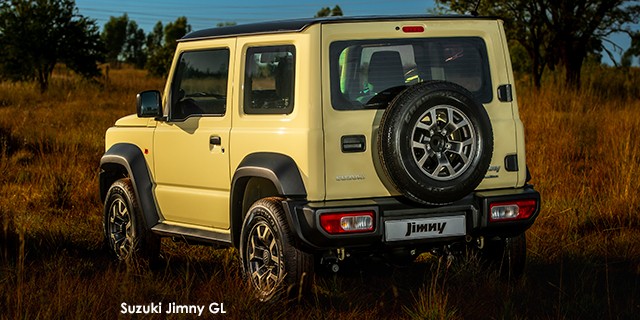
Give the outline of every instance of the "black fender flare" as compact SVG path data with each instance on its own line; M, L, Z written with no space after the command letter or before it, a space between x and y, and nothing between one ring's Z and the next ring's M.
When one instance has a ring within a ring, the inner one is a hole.
M115 180L114 173L118 173L123 168L127 171L127 175L131 180L137 201L140 207L144 219L145 227L149 230L160 221L153 195L153 184L151 180L150 173L142 152L136 145L128 143L117 143L110 147L101 158L100 163L100 172L99 181L101 201L104 202L108 191L111 185Z
M256 177L266 179L272 182L276 188L280 196L290 199L301 199L306 198L307 194L298 166L292 158L286 155L272 152L258 152L246 156L240 163L236 169L231 182L230 207L230 218L231 236L234 247L239 245L241 228L243 221L242 205L244 191L250 178ZM290 224L292 221L288 215L287 219Z

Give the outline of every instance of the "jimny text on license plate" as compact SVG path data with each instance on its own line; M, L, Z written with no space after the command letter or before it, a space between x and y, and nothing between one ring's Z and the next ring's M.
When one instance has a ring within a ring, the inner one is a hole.
M408 219L385 221L385 237L387 241L393 241L432 238L437 238L455 236L461 236L466 234L466 222L464 214L463 215L415 219Z

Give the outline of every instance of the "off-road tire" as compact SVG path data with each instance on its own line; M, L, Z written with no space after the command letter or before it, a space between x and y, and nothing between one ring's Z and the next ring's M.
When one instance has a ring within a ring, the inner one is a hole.
M103 230L106 243L110 251L120 260L130 262L143 263L155 263L159 257L160 245L160 237L152 233L145 228L144 220L140 209L138 205L130 178L123 178L113 183L107 193L104 208Z
M483 106L475 100L469 91L454 83L443 81L427 81L407 88L392 101L384 112L380 123L378 135L378 156L385 175L395 188L406 197L416 202L426 204L445 204L461 199L470 193L480 184L488 169L493 153L493 133L489 117Z
M262 301L266 301L283 296L291 298L303 296L311 287L314 271L314 261L312 255L302 251L293 246L293 235L288 225L282 204L282 199L275 197L259 199L251 206L247 213L243 224L240 243L240 254L242 261L244 273L255 290L258 298Z

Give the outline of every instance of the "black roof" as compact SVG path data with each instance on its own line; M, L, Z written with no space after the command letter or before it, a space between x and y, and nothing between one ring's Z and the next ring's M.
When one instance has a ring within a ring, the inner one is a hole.
M214 38L238 35L259 34L290 32L299 32L311 25L321 23L330 23L376 21L395 21L413 19L433 20L454 19L497 19L494 17L479 17L463 15L446 15L442 16L424 15L405 15L401 16L361 16L339 17L306 18L300 19L285 20L262 22L232 26L211 28L195 31L184 36L180 41L186 41L199 39Z

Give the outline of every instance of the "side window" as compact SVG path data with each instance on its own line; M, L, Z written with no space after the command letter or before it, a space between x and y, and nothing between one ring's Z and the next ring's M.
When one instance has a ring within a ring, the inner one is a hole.
M172 83L171 102L171 107L170 111L172 120L182 120L192 116L223 116L226 111L227 86L230 54L228 49L209 50L185 52L181 54L179 62L176 68Z
M245 69L244 98L244 112L247 114L288 114L293 111L294 93L295 61L295 47L292 45L284 46L256 47L247 49Z

